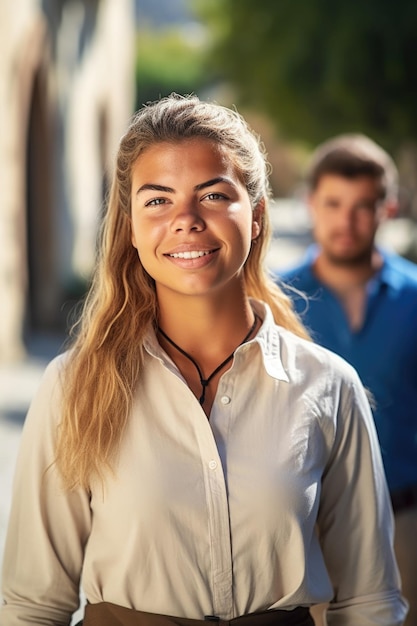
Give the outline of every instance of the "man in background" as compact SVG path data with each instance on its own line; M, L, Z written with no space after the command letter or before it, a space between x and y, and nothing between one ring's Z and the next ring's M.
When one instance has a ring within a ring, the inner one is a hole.
M286 289L314 340L342 356L356 368L365 386L373 395L374 415L396 522L395 548L403 585L403 592L411 607L405 626L417 626L417 295L417 266L396 255L378 248L375 243L377 230L382 221L395 215L398 205L398 174L392 159L382 148L364 135L341 135L319 146L313 155L308 174L309 200L315 244L308 249L305 257L298 266L281 273L281 279L295 290Z

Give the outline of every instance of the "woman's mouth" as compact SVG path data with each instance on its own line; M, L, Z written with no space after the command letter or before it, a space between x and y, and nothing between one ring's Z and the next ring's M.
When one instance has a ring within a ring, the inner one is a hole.
M193 259L205 256L212 254L213 251L200 251L197 250L193 251L189 251L174 253L169 253L168 256L172 258L189 259Z

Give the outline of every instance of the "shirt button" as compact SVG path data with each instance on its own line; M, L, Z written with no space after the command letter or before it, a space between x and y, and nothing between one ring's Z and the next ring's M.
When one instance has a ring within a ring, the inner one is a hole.
M229 396L225 395L223 396L222 396L220 400L223 405L226 405L230 403L231 402L231 398Z
M209 468L213 470L216 469L217 465L217 462L215 460L211 460L209 463Z

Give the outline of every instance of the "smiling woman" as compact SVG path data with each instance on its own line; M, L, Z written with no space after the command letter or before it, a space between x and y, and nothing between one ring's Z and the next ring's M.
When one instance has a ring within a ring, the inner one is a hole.
M328 624L399 626L405 613L391 541L392 515L368 399L355 371L337 356L312 343L289 302L263 266L269 239L269 199L268 166L260 141L237 112L196 98L173 95L140 109L121 140L101 241L96 275L70 349L49 365L26 420L18 462L4 564L1 624L37 623L67 625L77 607L81 571L87 605L83 625L200 626L207 620L246 626L311 625L310 606L329 601Z
M216 325L223 322L223 309L233 312L235 321L239 323L239 311L245 310L245 292L243 266L249 254L252 241L259 235L262 210L260 206L252 208L248 193L233 164L225 156L217 144L205 138L183 139L174 145L163 141L151 147L138 157L132 169L132 241L138 251L142 265L155 282L161 325L167 327L177 322L172 319L172 311L185 306L184 296L188 296L186 307L190 325L196 317L196 309L206 309L208 297L217 316ZM192 340L189 324L184 342ZM236 328L230 339L232 344L234 334L245 330ZM243 327L251 316L248 308Z

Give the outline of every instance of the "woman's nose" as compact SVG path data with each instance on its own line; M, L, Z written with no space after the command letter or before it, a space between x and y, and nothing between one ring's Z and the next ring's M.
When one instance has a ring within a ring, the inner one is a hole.
M204 221L196 205L192 202L188 203L183 202L179 205L173 217L171 228L173 232L181 232L200 231L204 229L205 225Z

